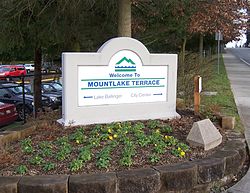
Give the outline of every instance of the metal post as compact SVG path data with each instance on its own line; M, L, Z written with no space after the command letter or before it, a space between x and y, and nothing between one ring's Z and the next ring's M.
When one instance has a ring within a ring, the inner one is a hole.
M218 38L218 43L217 48L218 46L217 50L218 54L217 59L217 66L218 70L217 68L218 75L220 73L219 70L220 56L220 41Z
M21 78L22 80L22 88L23 94L22 92L23 96L23 124L27 123L26 122L26 118L25 105L25 93L24 80L24 76L23 74Z
M37 111L35 103L36 103L35 100L36 100L35 97L35 81L36 77L34 75L34 79L31 81L33 81L32 85L33 83L33 116L35 119L37 115Z
M221 70L219 70L220 56L220 41L223 40L223 36L220 30L217 32L216 33L215 39L216 39L218 44L217 45L218 58L216 59L218 60L217 63L217 67L218 69L217 70L219 75L219 71Z

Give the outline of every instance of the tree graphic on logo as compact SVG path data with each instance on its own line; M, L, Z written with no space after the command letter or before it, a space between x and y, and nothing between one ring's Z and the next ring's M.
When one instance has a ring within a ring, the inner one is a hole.
M136 71L136 65L133 61L133 60L126 58L128 57L123 57L121 60L116 63L115 70L117 72L132 72Z

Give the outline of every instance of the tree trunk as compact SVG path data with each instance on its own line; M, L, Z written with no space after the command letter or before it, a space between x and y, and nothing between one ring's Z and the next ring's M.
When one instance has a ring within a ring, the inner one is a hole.
M181 57L181 61L184 66L185 61L185 57L186 45L187 40L186 35L183 40L182 48L181 49L181 54L182 52Z
M199 41L199 64L201 65L203 62L203 34L200 34Z
M121 37L131 37L131 0L119 0L118 4L119 8L118 19L118 36Z
M80 43L78 42L74 42L72 48L73 51L80 52L81 51L80 47Z
M35 51L35 63L34 80L34 116L37 117L37 113L38 111L42 106L41 102L42 98L41 93L41 69L42 53L41 48L36 48Z
M185 35L183 41L181 48L181 61L180 59L181 65L180 63L181 67L181 76L184 77L185 73L185 59L186 45L187 39Z

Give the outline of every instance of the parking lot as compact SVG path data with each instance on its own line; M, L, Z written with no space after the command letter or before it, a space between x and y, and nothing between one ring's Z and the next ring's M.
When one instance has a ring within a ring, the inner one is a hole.
M34 88L33 84L34 80L33 72L29 74L18 77L11 77L11 79L0 80L0 130L10 129L15 127L26 122L27 117L32 117L34 109L34 99L33 92ZM42 106L42 110L48 109L53 110L60 108L62 101L62 93L61 74L51 73L47 74L42 74L42 81L41 88L42 100L41 102Z

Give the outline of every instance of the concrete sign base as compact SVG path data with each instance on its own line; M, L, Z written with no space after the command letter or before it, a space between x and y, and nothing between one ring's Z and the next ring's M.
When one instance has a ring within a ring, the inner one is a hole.
M57 121L65 126L82 125L97 123L108 123L116 121L141 120L152 119L166 119L179 116L176 112L176 93L177 71L177 55L173 54L150 54L145 46L140 42L131 38L114 38L107 42L99 49L97 53L62 53L63 90L62 119Z

